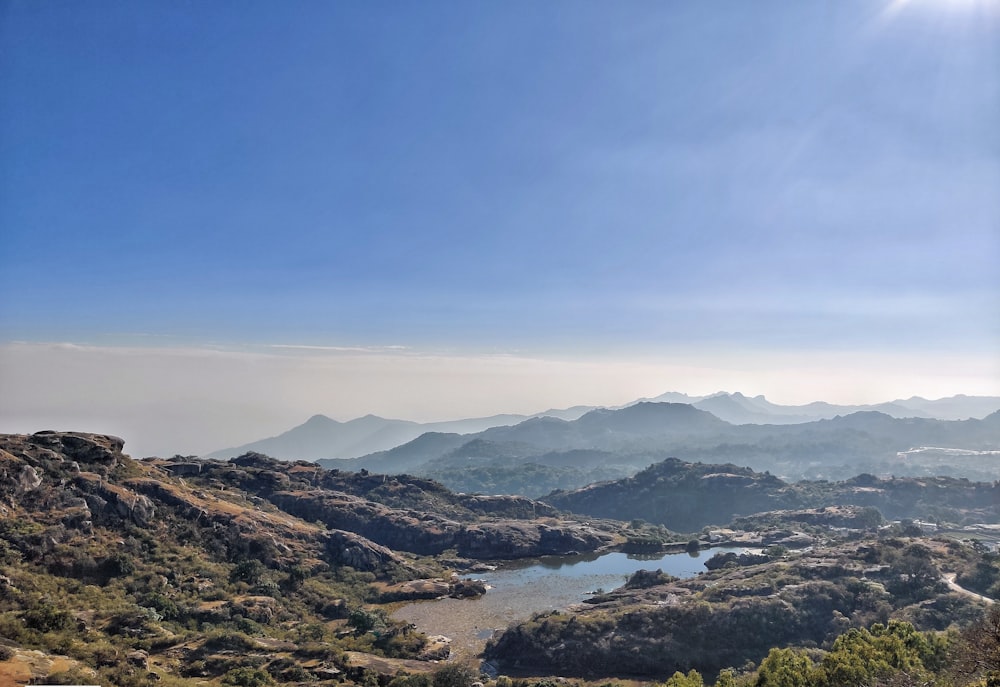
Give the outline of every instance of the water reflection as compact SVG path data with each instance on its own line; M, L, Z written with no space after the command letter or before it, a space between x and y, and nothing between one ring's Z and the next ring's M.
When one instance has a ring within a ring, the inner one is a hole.
M494 630L528 618L535 612L563 609L583 601L599 589L609 590L622 586L627 578L639 569L659 570L684 579L705 571L704 562L719 551L745 551L741 547L666 554L629 554L618 552L601 555L591 554L544 558L527 563L505 564L501 569L473 576L484 580L491 588L482 598L471 600L443 599L406 605L393 614L397 618L415 624L420 630L432 635L441 634L453 638L453 650L457 655L468 657L479 653Z

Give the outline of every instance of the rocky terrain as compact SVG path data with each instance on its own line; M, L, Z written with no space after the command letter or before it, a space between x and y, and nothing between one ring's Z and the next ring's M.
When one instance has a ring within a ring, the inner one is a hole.
M560 509L593 516L623 520L641 519L679 531L694 531L710 525L723 525L738 517L769 511L849 505L873 508L889 519L909 518L958 523L1000 522L1000 483L971 482L967 480L946 477L882 479L863 474L841 482L809 481L790 483L769 474L730 464L720 465L693 463L672 458L652 465L630 478L590 485L573 491L556 492L544 497L544 501Z
M623 541L616 525L563 519L551 507L519 497L486 497L454 494L430 480L359 473L328 472L309 462L286 463L251 453L229 461L186 458L131 460L117 437L79 433L42 432L32 435L0 435L0 643L3 649L0 676L28 675L35 679L66 672L79 683L144 684L149 680L230 679L252 674L271 681L359 678L379 660L440 656L418 632L390 621L378 604L440 595L473 596L485 590L451 575L453 569L471 565L476 558L510 558L595 550Z
M760 663L774 646L829 647L838 635L855 628L898 619L924 630L943 630L954 624L970 623L982 613L981 600L948 588L944 575L948 571L969 570L982 562L974 548L952 540L891 538L821 545L799 552L775 551L768 555L726 555L711 571L685 581L654 573L637 573L623 588L597 597L570 612L542 613L505 631L488 645L486 654L502 671L538 675L572 675L594 679L610 676L646 678L693 670L712 676L725 668Z
M661 679L672 671L736 668L733 679L748 687L769 669L772 647L789 646L814 651L809 661L831 659L842 637L870 624L872 641L883 641L886 620L899 619L889 635L979 626L983 603L1000 592L1000 560L982 542L922 538L914 524L885 524L881 513L964 515L968 519L996 515L996 486L950 480L879 480L869 475L840 483L789 483L733 465L703 465L674 460L657 463L633 479L551 496L547 503L526 498L455 493L429 478L324 469L315 463L280 461L252 452L227 460L186 457L131 459L117 437L73 432L0 435L0 684L214 685L347 684L387 687L468 687L479 675L470 666L451 662L448 638L429 637L390 615L399 602L441 597L476 598L486 586L455 574L484 568L491 561L624 549L641 554L724 543L756 546L756 552L714 556L708 573L683 581L652 571L635 574L622 589L595 595L592 603L519 622L494 639L487 652L492 665L509 674L534 673L536 679L497 677L489 687L532 687L553 676ZM929 648L914 659L927 671L943 670ZM920 647L944 646L945 636L918 634ZM671 529L698 530L702 522L725 523L729 525L681 536ZM855 505L826 504L854 494Z

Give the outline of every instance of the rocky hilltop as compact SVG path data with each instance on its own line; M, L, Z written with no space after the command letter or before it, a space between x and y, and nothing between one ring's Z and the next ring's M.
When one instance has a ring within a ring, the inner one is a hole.
M723 525L738 517L768 511L850 505L873 508L889 519L914 518L965 524L977 522L1000 523L1000 483L975 482L947 477L908 478L880 478L867 474L836 482L820 481L786 482L768 473L734 465L694 463L671 458L649 466L632 477L589 485L572 491L558 491L544 497L544 501L560 509L593 516L623 520L641 519L679 531L695 531L709 525Z

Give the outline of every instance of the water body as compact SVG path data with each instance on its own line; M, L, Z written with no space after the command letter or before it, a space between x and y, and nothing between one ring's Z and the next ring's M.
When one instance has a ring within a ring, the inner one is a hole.
M495 630L526 619L536 612L564 609L581 602L600 590L609 591L623 585L629 576L640 569L660 570L680 578L692 577L706 570L703 562L719 551L730 550L740 552L743 548L701 550L695 554L681 553L647 556L616 552L600 555L543 558L529 565L509 564L495 571L473 575L477 579L483 579L490 588L485 595L477 599L444 599L408 604L395 612L392 617L412 623L427 635L443 635L453 639L452 650L454 655L467 658L479 653Z

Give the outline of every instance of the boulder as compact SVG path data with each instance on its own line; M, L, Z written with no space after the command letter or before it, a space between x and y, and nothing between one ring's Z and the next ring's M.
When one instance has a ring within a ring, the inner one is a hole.
M331 562L349 566L361 571L375 572L384 570L388 566L393 565L406 566L406 562L391 550L354 533L338 530L330 530L325 533L326 541L326 550Z
M15 493L19 495L23 495L40 487L42 483L42 479L33 466L24 464L17 476Z
M609 533L597 530L585 525L569 522L550 524L527 521L501 521L479 524L465 528L456 538L456 545L460 556L483 559L509 559L547 555L560 555L597 550L612 543L613 538Z
M148 653L143 650L135 650L126 654L126 660L128 664L148 671Z
M45 447L64 456L70 461L74 461L80 464L102 465L112 469L123 456L124 440L116 436L75 432L65 432L43 431L30 435L30 441L40 447Z

